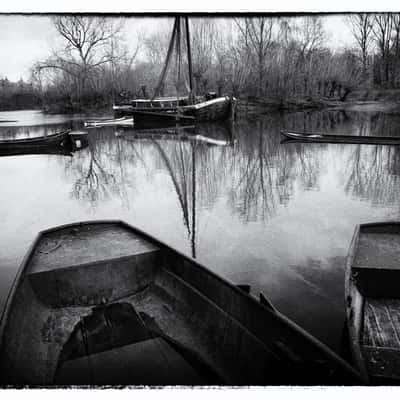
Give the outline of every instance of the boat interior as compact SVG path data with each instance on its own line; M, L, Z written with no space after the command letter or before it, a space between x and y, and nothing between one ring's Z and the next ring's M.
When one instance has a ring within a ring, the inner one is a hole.
M361 226L353 262L352 273L352 280L356 287L360 300L358 309L359 327L359 338L362 355L368 374L386 383L400 379L400 267L399 263L400 257L400 224L389 224L373 225Z
M267 307L190 259L163 245L150 239L122 222L100 222L72 225L47 231L38 236L22 267L19 280L2 321L1 365L0 370L2 383L48 386L60 385L188 385L233 384L237 385L304 384L324 384L354 382L355 376L331 357L290 322L273 309Z

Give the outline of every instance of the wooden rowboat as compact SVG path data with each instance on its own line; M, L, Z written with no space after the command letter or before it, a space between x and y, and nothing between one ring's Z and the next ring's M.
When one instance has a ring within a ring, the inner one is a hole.
M400 288L399 284L400 274L400 223L396 222L362 224L356 228L350 248L347 260L345 293L346 297L347 323L350 342L350 347L353 363L364 377L370 379L371 384L400 384Z
M109 384L195 385L222 384L352 384L362 382L358 373L326 347L269 305L265 298L260 302L191 259L139 230L119 221L96 221L66 225L41 232L25 257L7 301L0 325L0 371L3 384L51 385L78 384L102 385Z
M71 150L60 147L50 147L44 148L46 147L27 149L2 149L0 146L0 157L14 156L31 155L53 155L68 156L72 156Z
M5 151L6 150L24 150L45 148L54 147L61 147L68 148L70 145L70 130L67 130L57 133L44 136L30 138L20 139L15 139L0 140L0 149Z
M311 133L287 131L281 131L281 133L285 138L285 142L310 142L333 143L356 144L386 145L400 145L400 137L390 136L366 136L344 135L334 135L315 133Z
M65 155L71 155L72 152L80 150L88 146L87 133L79 131L72 131L68 130L54 134L38 137L23 139L9 140L0 140L0 156L32 155L44 154Z

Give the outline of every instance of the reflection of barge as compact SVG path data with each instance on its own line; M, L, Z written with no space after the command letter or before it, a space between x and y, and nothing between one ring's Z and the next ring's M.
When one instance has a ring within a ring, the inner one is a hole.
M184 141L219 146L228 146L233 144L233 139L231 133L222 138L213 136L219 128L227 130L227 128L222 125L203 125L192 125L184 126L147 129L123 129L115 131L115 136L128 140L161 140Z
M50 229L39 234L21 267L7 302L0 327L1 352L0 365L2 383L51 385L56 384L189 384L339 384L360 382L358 374L326 347L274 309L266 301L260 302L191 259L144 233L122 222L116 221L96 221L73 224Z

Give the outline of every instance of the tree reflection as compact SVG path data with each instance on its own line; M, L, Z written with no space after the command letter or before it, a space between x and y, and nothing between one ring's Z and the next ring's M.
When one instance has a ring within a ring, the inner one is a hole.
M128 176L127 170L130 166L134 168L141 157L133 143L129 143L122 145L121 142L114 137L114 131L110 129L103 130L95 132L91 132L89 138L89 146L87 151L82 151L73 158L67 166L67 173L75 176L75 181L71 193L74 198L88 202L92 207L96 207L100 201L106 200L112 196L119 196L128 208L129 205L129 197L127 193L127 187L133 185L132 180L132 176Z
M345 161L338 172L344 182L344 189L347 194L382 204L396 203L400 172L400 150L394 147L317 144L280 144L280 130L284 128L309 131L339 132L363 135L395 134L400 124L400 120L383 114L342 111L312 113L272 114L255 120L237 121L234 136L226 127L216 124L197 127L189 135L168 129L163 132L144 133L136 130L124 131L122 137L116 137L112 127L91 131L89 148L75 154L72 160L59 162L66 163L67 173L72 176L74 182L71 195L96 207L99 203L113 197L119 197L127 208L140 187L139 178L150 184L160 171L168 176L176 197L177 204L182 211L182 222L190 243L192 255L196 256L196 232L203 209L213 209L219 201L244 222L261 221L265 222L276 215L281 207L285 207L298 191L319 190L322 174L334 168L336 159L341 158ZM221 140L230 141L230 146L212 145L200 138L211 138L221 145Z
M280 144L279 128L281 121L280 116L272 116L255 122L251 125L239 130L244 134L239 139L239 144L232 163L233 184L230 193L230 205L236 209L245 221L267 220L276 214L278 206L287 204L294 191L294 182L299 179L305 189L311 189L317 185L320 168L319 154L304 146L284 146Z
M369 200L374 204L394 204L398 201L400 169L400 149L396 146L372 146L358 145L356 146L351 146L351 150L347 165L345 172L348 176L345 183L345 191L350 195ZM365 114L357 113L356 118L357 132L361 135L386 136L399 136L400 117L381 113L371 113Z
M371 147L357 145L352 152L348 162L346 172L348 176L345 186L345 191L353 196L372 201L373 204L395 204L399 201L400 177L400 150L396 147L371 146Z
M182 211L183 222L191 245L191 253L192 257L196 258L196 231L198 223L198 215L197 210L199 201L201 207L212 207L215 203L221 190L224 186L224 178L227 176L219 168L225 164L222 160L227 151L227 147L213 146L201 140L188 140L168 141L152 138L152 142L158 153L170 178L177 196L180 207ZM217 133L221 134L221 130L214 131L212 125L197 126L195 133L201 137L215 138ZM224 138L229 140L229 134ZM191 138L195 139L196 135Z

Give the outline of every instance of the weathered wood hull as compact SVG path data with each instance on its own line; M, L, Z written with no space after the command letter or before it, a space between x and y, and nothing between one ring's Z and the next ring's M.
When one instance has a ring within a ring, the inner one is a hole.
M293 142L330 143L357 144L384 145L400 145L400 137L374 136L364 136L342 135L330 135L315 133L294 132L282 131L281 130L281 134L286 138L284 143Z
M83 132L67 131L44 137L26 139L0 141L0 156L32 155L44 154L70 156L72 152L81 150L88 146L87 133Z
M182 114L178 114L174 112L152 112L148 111L134 110L128 115L132 115L134 120L134 125L136 129L141 129L162 127L166 127L178 125L190 125L195 122L195 118L192 116Z
M348 332L353 363L363 376L373 384L400 384L400 294L398 261L400 257L400 223L393 222L360 225L356 228L347 258L345 282L346 310Z
M194 116L197 122L219 121L227 119L231 117L233 113L232 109L234 100L230 97L226 96L204 102L191 106L187 106L183 108L185 114Z
M162 108L157 107L152 109L148 107L147 108L126 106L118 107L114 107L114 111L116 118L120 117L130 115L134 118L135 127L140 129L175 124L179 123L182 124L186 123L191 124L195 122L220 121L230 118L234 112L234 104L235 100L227 96L206 101L193 105L182 106L178 108L174 107Z
M23 261L7 301L0 325L0 374L2 384L51 385L81 384L100 385L180 384L191 385L226 384L244 385L293 384L353 384L362 382L358 374L327 348L277 311L261 303L199 264L146 234L122 222L116 221L98 221L73 224L51 229L40 233Z
M60 147L55 146L53 147L42 147L36 148L38 147L19 149L4 149L0 148L0 157L14 156L27 155L52 155L71 156L71 150Z
M61 132L45 136L24 139L8 140L0 140L0 151L11 151L9 152L18 151L36 151L41 149L45 149L57 147L63 148L68 150L71 146L70 135L70 131L66 130Z

